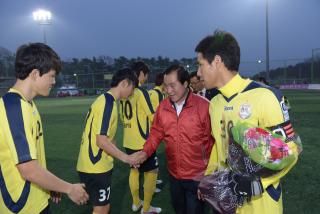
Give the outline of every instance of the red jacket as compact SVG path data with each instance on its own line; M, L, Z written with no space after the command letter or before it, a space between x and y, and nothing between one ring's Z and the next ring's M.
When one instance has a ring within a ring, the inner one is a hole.
M211 135L211 129L209 113L209 101L201 96L189 92L189 93L183 108L179 116L178 117L173 104L168 98L161 102L155 114L149 137L148 138L143 150L147 153L148 157L157 149L161 141L165 141L165 150L167 158L169 173L177 179L191 179L198 180L200 176L203 176L209 160L211 149L214 141Z

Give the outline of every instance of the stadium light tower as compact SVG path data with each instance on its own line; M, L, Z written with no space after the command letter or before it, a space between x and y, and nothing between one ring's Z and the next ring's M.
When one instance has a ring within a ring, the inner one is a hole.
M268 13L269 8L268 0L265 0L266 6L266 77L267 81L270 81L269 76L269 30Z
M51 25L52 23L52 15L50 11L40 9L38 10L33 12L33 18L38 24L42 26L43 32L43 39L45 44L47 44L46 31L45 25Z
M311 61L312 59L311 64L311 70L310 79L310 83L312 83L314 78L314 64L316 55L315 54L316 51L320 51L320 48L314 48L316 49L312 49L312 57Z
M73 75L76 79L76 88L78 88L78 76L75 72Z

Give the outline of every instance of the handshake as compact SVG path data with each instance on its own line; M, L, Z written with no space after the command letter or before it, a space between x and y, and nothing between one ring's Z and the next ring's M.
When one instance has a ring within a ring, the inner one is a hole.
M139 151L137 152L136 152L130 155L126 155L124 159L123 160L124 163L128 163L131 166L135 168L139 168L142 163L148 158L147 153L143 151Z

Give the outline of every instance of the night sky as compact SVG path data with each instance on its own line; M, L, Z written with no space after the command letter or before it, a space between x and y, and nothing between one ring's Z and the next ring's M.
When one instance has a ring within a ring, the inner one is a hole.
M56 50L63 58L80 57L89 57L103 55L114 57L123 56L130 57L155 57L160 56L173 58L196 57L194 49L198 41L218 28L228 31L234 34L239 41L242 53L241 57L242 61L252 61L265 58L265 5L265 0L113 0L48 0L44 1L28 0L0 0L0 45L14 52L19 45L28 42L43 42L43 33L41 27L33 21L32 12L36 9L41 8L50 10L53 15L53 24L46 27L48 44ZM269 0L270 59L286 59L311 57L311 51L315 48L320 48L320 0Z

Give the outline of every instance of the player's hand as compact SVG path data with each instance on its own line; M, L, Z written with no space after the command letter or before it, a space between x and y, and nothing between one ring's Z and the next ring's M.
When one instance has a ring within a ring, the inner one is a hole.
M81 184L77 183L79 184L71 184L71 188L69 190L67 194L70 199L75 203L78 205L81 205L86 204L87 200L89 199L89 195L87 193L84 188L85 186L85 184Z
M62 195L60 192L51 191L50 194L52 202L57 204L60 203Z
M243 176L242 175L231 172L230 172L228 176L229 182L228 184L231 190L237 195L241 195L250 198L253 196L261 195L262 194L264 190L263 189L262 184L260 179L254 179Z
M143 163L147 158L147 154L143 151L139 151L139 152L134 153L130 155L130 157L132 160L132 162L130 164L134 166L137 166Z
M135 153L131 155L127 155L124 162L130 164L128 165L135 167L133 168L138 168L140 165L137 160Z

